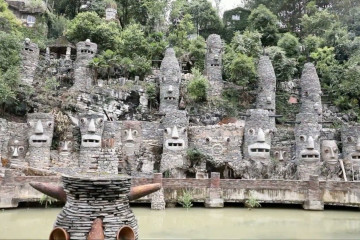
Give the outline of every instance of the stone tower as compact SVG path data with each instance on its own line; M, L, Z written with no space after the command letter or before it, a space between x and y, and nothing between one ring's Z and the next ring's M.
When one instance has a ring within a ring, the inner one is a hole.
M107 3L105 11L105 19L108 20L112 20L116 19L117 13L117 5L114 1L113 3Z
M159 112L165 113L169 111L178 109L179 97L179 91L181 80L181 72L178 60L177 60L174 49L168 48L165 53L165 56L161 64L160 69L160 103Z
M90 70L88 66L90 62L95 56L97 52L97 44L93 43L88 39L84 42L80 42L76 44L77 52L77 57L75 62L74 75L75 80L73 88L74 89L80 90L89 88L92 84L92 75Z
M268 56L261 56L259 61L258 68L258 74L259 78L258 87L258 92L256 104L256 108L258 109L262 109L267 110L271 113L275 114L275 104L276 82L276 78L273 66Z
M205 58L205 74L207 77L211 86L208 91L208 97L213 97L220 96L223 88L222 73L222 41L219 35L215 34L211 34L207 39L207 50Z
M21 78L23 83L31 85L33 82L36 68L38 64L39 58L39 54L40 52L38 47L37 44L31 42L30 38L26 38L23 44L23 47L21 52L22 66L22 76Z
M300 83L301 91L301 105L300 112L305 113L310 113L318 116L318 121L322 121L322 111L321 92L321 88L320 83L315 67L313 63L306 63L303 70Z

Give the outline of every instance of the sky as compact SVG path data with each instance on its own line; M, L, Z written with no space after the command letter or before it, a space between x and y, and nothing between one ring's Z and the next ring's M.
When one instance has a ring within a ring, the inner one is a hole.
M244 0L220 0L220 9L221 15L222 15L224 11L235 8L235 7L239 7L239 6L243 7L244 3L243 5ZM213 5L215 8L215 0L209 0Z

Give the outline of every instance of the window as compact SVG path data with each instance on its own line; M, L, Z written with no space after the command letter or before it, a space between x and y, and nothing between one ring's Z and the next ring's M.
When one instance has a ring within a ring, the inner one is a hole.
M232 15L232 20L239 21L240 19L240 15L238 14L236 15Z
M34 16L30 15L28 15L27 18L27 23L29 27L30 25L30 27L34 25L36 21L36 18Z

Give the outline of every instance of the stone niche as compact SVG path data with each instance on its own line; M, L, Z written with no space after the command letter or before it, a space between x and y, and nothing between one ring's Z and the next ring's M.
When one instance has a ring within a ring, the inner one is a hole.
M52 114L46 113L31 113L33 114L28 114L27 118L28 130L27 128L28 136L28 141L29 145L28 152L26 159L28 162L30 167L44 168L48 168L50 165L50 149L52 142L54 127L54 118Z
M200 126L189 127L189 147L195 148L204 154L210 156L214 162L216 166L221 166L227 163L231 165L238 163L242 160L241 148L242 144L242 140L244 132L244 128L235 124L228 124L224 125Z

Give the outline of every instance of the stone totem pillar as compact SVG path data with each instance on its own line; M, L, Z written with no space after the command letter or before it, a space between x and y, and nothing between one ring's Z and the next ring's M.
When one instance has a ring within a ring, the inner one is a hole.
M165 56L161 64L160 69L160 104L159 111L162 113L167 113L170 111L178 109L180 90L179 91L181 80L181 72L178 60L176 58L174 49L168 48L165 53Z
M188 137L187 130L189 124L189 120L186 111L181 111L180 110L171 112L171 114L167 114L163 120L164 131L163 140L163 152L161 160L160 170L162 173L167 172L174 178L186 178L185 170L189 167L186 158L186 152L188 148Z
M315 67L313 63L305 63L300 82L301 92L301 102L300 113L310 113L318 117L318 122L322 122L322 111L321 92L321 88L320 83Z
M270 114L276 114L276 105L275 101L276 95L276 76L271 61L268 56L261 56L259 61L258 70L259 81L258 82L258 93L256 103L256 108L261 109L268 110ZM271 120L274 128L275 126L275 118L272 118Z
M316 116L311 113L301 113L296 116L296 121L300 123L295 126L296 157L297 169L299 179L308 180L310 175L320 175L320 137L321 125L317 123L318 116Z
M360 181L360 125L348 126L345 125L341 130L341 135L342 149L344 161L346 168L350 170L352 177L350 180L356 181Z
M26 38L23 44L23 47L21 53L22 65L21 78L23 83L26 84L30 85L32 84L34 79L35 71L37 67L39 59L39 55L40 51L37 45L37 44L31 42L30 38Z
M45 113L31 113L33 114L28 114L27 118L28 126L28 136L29 146L28 153L26 157L30 167L41 168L46 168L50 166L50 149L52 141L54 126L54 118L51 114Z
M73 86L72 88L76 90L83 90L89 88L92 84L92 75L89 67L88 66L90 62L95 56L97 52L97 44L93 43L88 39L84 42L80 42L76 44L77 52L77 56L75 61L74 74L75 81Z
M100 156L102 136L104 128L104 116L101 114L97 114L85 114L80 116L76 122L80 128L81 136L81 140L79 161L79 165L80 169L84 172L97 172L99 169L99 163L98 161Z
M209 89L207 94L209 98L213 97L220 96L223 88L222 73L222 52L223 54L222 46L222 42L220 36L216 34L211 34L207 39L207 50L205 58L205 74L209 81L211 87Z

